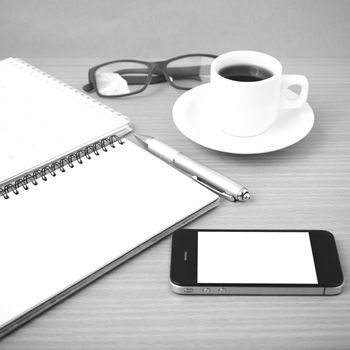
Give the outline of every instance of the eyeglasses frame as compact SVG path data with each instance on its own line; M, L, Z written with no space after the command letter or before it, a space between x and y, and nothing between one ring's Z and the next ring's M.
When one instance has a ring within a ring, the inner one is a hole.
M152 75L157 74L164 77L167 82L173 87L177 89L184 90L188 90L192 88L182 87L178 86L172 82L169 76L167 69L168 66L171 62L188 57L196 57L203 56L212 58L216 59L217 55L195 53L197 54L190 54L178 56L166 60L158 61L151 61L153 62L145 61L128 59L116 60L110 61L93 67L88 71L88 75L89 83L83 86L83 91L90 92L94 90L99 97L108 98L112 98L128 96L140 93L144 91L150 84L152 80ZM108 95L100 94L97 87L96 78L96 71L101 68L108 65L119 62L124 62L137 63L146 65L149 69L148 75L145 83L143 87L139 90L129 93L118 95Z

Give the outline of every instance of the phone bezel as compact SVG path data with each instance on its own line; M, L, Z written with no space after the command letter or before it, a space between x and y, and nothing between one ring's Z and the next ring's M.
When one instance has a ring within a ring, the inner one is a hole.
M279 288L284 287L288 288L292 287L301 288L305 287L326 288L337 287L343 285L343 276L334 237L329 231L317 230L233 230L226 229L224 230L217 230L205 229L201 230L193 229L182 229L173 234L172 243L170 279L173 284L180 286L232 287L262 287ZM268 283L264 284L258 283L197 283L197 245L198 231L207 231L220 232L224 231L255 232L308 232L310 239L315 265L318 280L319 284L276 284ZM187 257L186 262L184 259L184 251L187 251Z

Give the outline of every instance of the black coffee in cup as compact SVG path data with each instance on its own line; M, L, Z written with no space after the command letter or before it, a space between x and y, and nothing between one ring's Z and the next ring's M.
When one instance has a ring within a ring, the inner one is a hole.
M242 64L240 65L233 65L225 67L219 70L219 74L227 79L236 81L245 82L254 82L264 80L269 78L273 76L273 73L267 69L259 66L253 65L246 65Z

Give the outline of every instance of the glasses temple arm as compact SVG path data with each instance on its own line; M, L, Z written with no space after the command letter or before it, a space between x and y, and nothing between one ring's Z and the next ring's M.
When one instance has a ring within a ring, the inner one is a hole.
M118 70L112 73L116 73L123 76L121 77L126 80L129 86L130 85L141 85L145 84L148 77L149 71L149 69L140 68L137 68L133 69L124 69ZM151 81L150 84L154 84L161 83L166 81L166 79L163 75L156 73L152 73ZM133 74L138 74L136 73L148 74L146 75L140 75L138 76ZM128 77L128 74L132 74L130 75Z
M89 83L85 85L81 88L86 92L91 92L95 90L95 89L92 83Z
M171 80L175 79L179 79L197 78L197 80L201 80L199 77L200 70L204 67L210 68L210 66L206 66L194 65L196 66L178 67L167 67L167 73ZM147 77L143 76L123 76L123 79L125 79L129 85L137 85L144 84ZM149 69L139 68L133 69L124 69L116 71L113 73L124 74L133 74L138 73L149 74ZM153 73L150 84L154 84L161 83L166 81L165 75L157 74ZM83 90L86 92L91 92L96 90L91 82L83 86ZM209 76L209 70L208 73Z
M173 67L167 68L167 72L170 78L179 80L183 79L187 79L189 78L201 81L200 75L202 75L206 72L209 77L210 67L211 66L206 66L194 65L196 66L178 67ZM209 68L207 69L202 69L204 68Z

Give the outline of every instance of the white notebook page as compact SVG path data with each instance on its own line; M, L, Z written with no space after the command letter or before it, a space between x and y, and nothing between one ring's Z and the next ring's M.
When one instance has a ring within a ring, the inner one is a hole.
M215 201L218 197L213 193L127 140L124 145L116 145L115 149L109 148L108 152L101 151L99 156L92 155L92 160L84 160L82 165L78 164L53 178L49 174L46 182L41 180L37 186L30 185L30 190L21 189L18 196L13 195L7 200L0 198L0 211L3 218L0 233L0 274L1 278L0 299L0 325L8 321L79 280L188 216Z
M0 183L5 180L82 146L106 136L123 128L128 124L127 118L89 98L79 91L68 86L18 59L10 58L0 62Z

